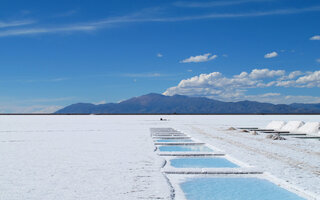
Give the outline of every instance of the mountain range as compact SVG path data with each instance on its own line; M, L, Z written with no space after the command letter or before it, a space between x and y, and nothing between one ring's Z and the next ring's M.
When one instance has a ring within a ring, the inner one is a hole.
M212 114L217 113L222 114L239 113L250 114L248 113L257 114L264 114L298 113L320 113L320 104L308 104L296 103L288 105L286 104L278 104L264 103L252 101L226 102L210 99L203 97L192 97L180 95L168 96L152 93L142 96L136 97L117 103L110 103L97 105L89 103L79 103L73 104L57 111L56 114L132 114L136 113L143 114L154 113L159 114L163 113L180 114Z

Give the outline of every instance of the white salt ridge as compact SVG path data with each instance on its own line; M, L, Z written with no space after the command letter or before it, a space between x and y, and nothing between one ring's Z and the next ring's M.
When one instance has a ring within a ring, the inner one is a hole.
M280 130L281 128L285 126L286 123L283 121L272 121L264 128L267 129Z
M310 121L305 123L302 121L288 121L287 123L283 121L271 121L266 127L266 129L272 129L276 131L287 131L291 133L301 133L308 134L316 136L320 136L320 122L310 122Z
M309 134L313 135L320 136L319 127L320 129L320 122L306 122L304 125L299 128L296 132Z
M299 128L304 125L304 122L300 121L290 121L286 123L280 130L281 131L289 131L289 132L293 131L297 131L298 129Z

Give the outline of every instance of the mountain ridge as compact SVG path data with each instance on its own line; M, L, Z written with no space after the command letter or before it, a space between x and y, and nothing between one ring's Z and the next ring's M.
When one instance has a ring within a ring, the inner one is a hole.
M285 113L320 113L320 104L303 104L299 103L287 105L288 104L275 104L252 101L225 102L207 98L205 97L192 97L181 95L167 96L155 93L151 93L141 96L135 97L116 103L109 103L96 105L89 103L78 103L67 106L54 113L59 114L126 114L143 113L147 114L154 113L178 113L203 114L226 113L224 114L233 113L247 113L245 114L272 113L278 114Z

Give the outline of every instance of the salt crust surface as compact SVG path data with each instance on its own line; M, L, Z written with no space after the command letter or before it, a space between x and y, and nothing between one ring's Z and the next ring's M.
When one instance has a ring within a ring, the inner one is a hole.
M149 116L100 116L90 115L88 116L0 116L0 199L13 200L44 199L48 200L59 199L67 200L72 199L170 199L170 188L160 169L164 160L154 152L154 147L149 128L156 127L171 127L182 131L202 141L221 149L227 154L245 163L270 173L274 176L296 186L320 196L320 140L306 140L289 138L277 141L266 139L264 134L256 135L238 131L225 131L230 127L264 127L273 120L280 121L320 121L320 116L259 116ZM159 121L160 117L168 119L168 121Z
M108 199L112 200L137 199L170 199L170 188L160 169L163 163L163 159L154 153L154 147L149 128L156 125L156 121L145 117L127 116L0 116L0 200L87 200L92 199L97 200Z

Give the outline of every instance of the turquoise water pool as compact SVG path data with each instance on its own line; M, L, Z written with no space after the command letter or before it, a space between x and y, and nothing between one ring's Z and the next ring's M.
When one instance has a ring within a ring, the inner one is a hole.
M210 152L214 151L206 146L200 145L171 145L169 146L160 146L159 149L161 151L169 151L175 152L179 151L184 152L184 151L199 152L203 151L206 152Z
M153 137L184 137L187 135L183 134L160 134L162 135L157 134L159 135L153 135Z
M159 139L161 140L156 140L156 142L193 142L193 140L189 139Z
M192 178L180 184L181 188L185 194L187 200L248 200L299 200L303 199L295 194L288 191L274 184L269 181L263 179L253 178Z
M233 168L240 167L224 158L216 158L208 157L204 158L198 157L190 157L188 158L180 158L172 159L170 160L171 166L178 168L221 168L225 167L228 168Z

